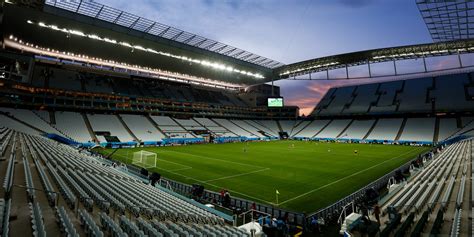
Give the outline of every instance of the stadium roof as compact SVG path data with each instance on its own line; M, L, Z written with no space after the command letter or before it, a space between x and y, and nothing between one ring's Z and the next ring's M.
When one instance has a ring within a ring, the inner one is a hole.
M223 55L271 69L284 65L283 63L243 50L235 47L182 30L129 13L92 1L68 1L46 0L45 4L83 15L95 18L125 27L178 42L203 49Z
M422 16L427 26L432 38L434 42L448 41L460 39L468 39L474 37L474 2L470 0L434 1L435 0L417 0L416 2Z
M326 71L342 68L346 68L347 79L357 79L350 76L347 68L360 65L369 65L375 63L394 61L394 67L396 67L395 61L411 59L423 59L430 57L465 54L474 52L474 39L468 39L466 40L458 40L446 42L412 45L368 50L343 54L324 57L312 59L283 66L276 69L274 73L278 75L280 79L288 78L317 72ZM425 64L424 72L429 72ZM371 74L367 77L373 77Z

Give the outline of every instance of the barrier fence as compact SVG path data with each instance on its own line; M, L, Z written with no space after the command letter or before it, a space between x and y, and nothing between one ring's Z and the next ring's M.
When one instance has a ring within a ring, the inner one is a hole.
M281 217L288 215L289 222L294 223L298 225L305 226L309 223L311 218L323 219L326 221L330 221L338 217L343 207L352 202L358 203L365 196L366 190L370 189L379 190L387 185L390 178L393 177L398 170L405 170L409 168L412 162L419 158L417 156L403 165L397 168L353 193L337 201L330 205L315 212L308 214L286 210L273 205L264 204L236 197L231 197L231 201L230 206L240 209L243 212L250 210L255 202L255 207L257 211L268 213L274 217ZM161 182L162 188L168 188L168 185L171 186L172 190L177 193L185 196L190 197L193 191L193 186L165 178L161 178L166 182ZM220 193L208 190L204 190L202 197L203 200L212 204L218 204L220 200ZM127 165L129 171L138 174L140 173L140 168L132 165ZM425 156L428 152L421 155Z

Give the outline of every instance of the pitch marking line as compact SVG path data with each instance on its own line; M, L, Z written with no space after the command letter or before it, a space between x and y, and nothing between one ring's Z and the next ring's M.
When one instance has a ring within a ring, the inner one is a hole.
M248 164L236 162L225 160L213 158L208 157L194 154L183 152L167 150L167 151L164 152L173 152L181 154L185 154L188 155L202 158L212 160L223 162L232 163L230 164L235 164L252 167L263 169L267 167L265 167Z
M265 171L271 169L269 168L263 168L265 169L261 169L253 171L237 174L236 175L226 176L214 179L207 180L204 182L211 182L221 180L237 177L238 177L251 174Z
M409 151L404 153L385 161L365 169L352 174L335 181L332 182L325 185L309 191L300 195L297 196L284 201L279 203L279 205L281 205L292 201L307 195L314 192L322 189L337 183L344 180L352 177L359 174L374 168L388 162L398 158L406 154L412 153L412 152L420 150L422 148L418 148L415 150Z
M173 174L187 178L198 182L207 184L214 187L222 189L223 187L218 186L208 182L209 181L205 181L193 178L176 172L177 171L189 169L192 169L192 167L180 169L170 170L165 169L158 167L154 167L157 169L163 170ZM269 204L273 204L272 202L265 200L249 195L233 190L226 188L228 190L232 192L232 193L236 193L249 198L255 200L265 203ZM115 155L123 157L128 159L129 158L125 156L120 154L115 154ZM264 169L268 169L270 168L266 168ZM264 170L259 170L262 171Z
M217 188L221 189L224 188L217 185L215 185L206 181L201 180L190 177L182 174L167 170L163 169L161 170L163 170L167 171L176 175L178 175L195 181L209 185ZM228 190L232 192L232 193L236 193L241 195L264 203L271 204L273 203L266 200L265 200L249 195L233 190L226 188ZM162 169L160 168L156 167L157 169Z
M178 168L170 171L175 171L191 169L193 168L190 166L185 165L178 163L170 161L169 161L162 159L158 159L158 161L162 161L177 165L182 166L180 167L185 167L183 168ZM114 154L117 156L123 157L124 158L129 159L129 157L124 155L118 154Z
M168 171L173 172L179 171L192 169L192 167L188 167L186 168L181 168L172 170L168 170Z

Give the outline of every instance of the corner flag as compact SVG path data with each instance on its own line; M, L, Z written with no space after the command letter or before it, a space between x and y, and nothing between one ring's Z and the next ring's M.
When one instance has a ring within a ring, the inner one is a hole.
M278 207L278 195L280 194L278 190L276 190L276 204Z

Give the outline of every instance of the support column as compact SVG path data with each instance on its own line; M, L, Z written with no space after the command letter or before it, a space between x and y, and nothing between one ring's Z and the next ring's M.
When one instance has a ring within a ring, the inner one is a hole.
M424 69L425 74L427 71L426 59L425 55L423 55L423 59Z
M459 61L460 68L463 68L463 66L461 58L459 50L457 53L458 57L458 61Z
M346 64L345 63L346 75L346 79L350 79L349 78L348 65Z
M395 76L397 76L398 75L396 66L396 62L394 58L393 61Z
M370 60L367 60L368 69L369 77L370 79L372 76L370 64Z

